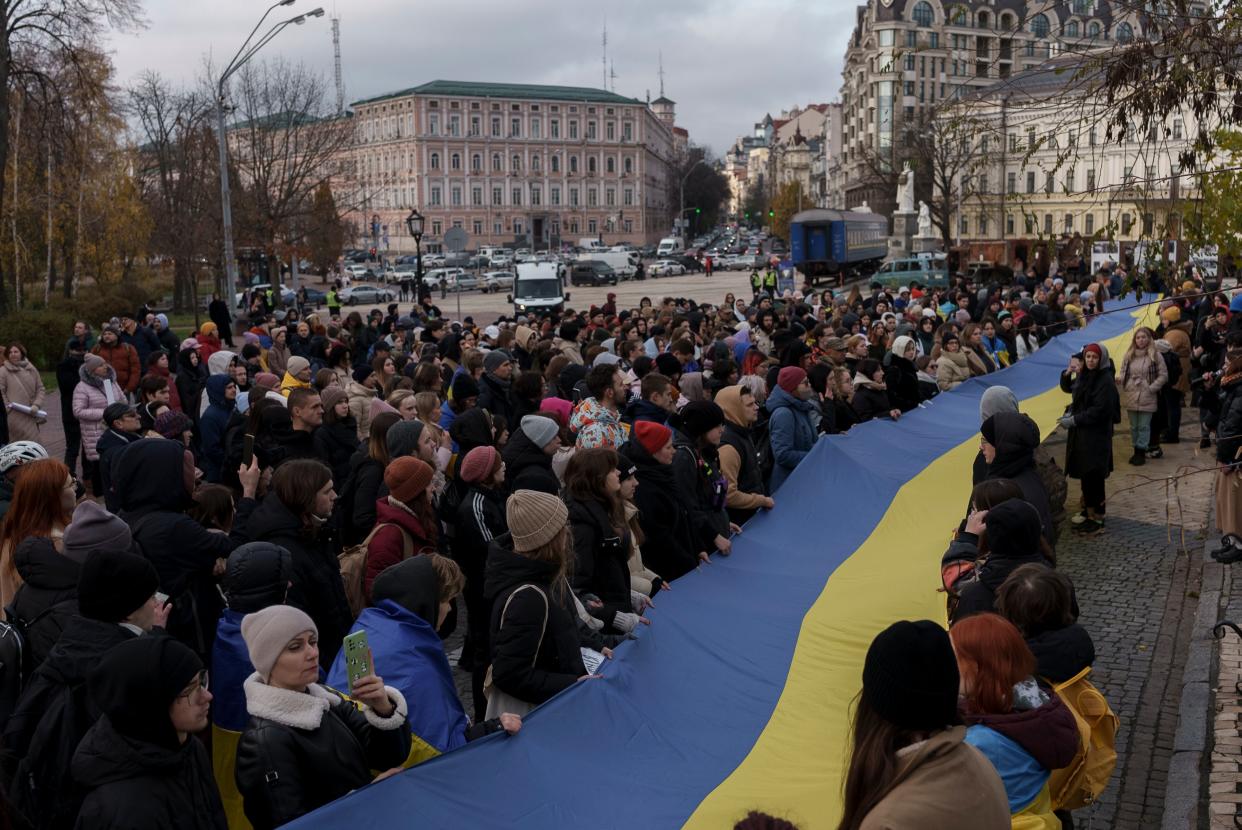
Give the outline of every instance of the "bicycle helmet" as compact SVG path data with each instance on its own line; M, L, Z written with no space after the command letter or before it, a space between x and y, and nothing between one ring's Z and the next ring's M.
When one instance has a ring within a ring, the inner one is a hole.
M28 441L15 441L0 448L0 474L8 472L11 468L35 461L49 458L45 448L36 442Z

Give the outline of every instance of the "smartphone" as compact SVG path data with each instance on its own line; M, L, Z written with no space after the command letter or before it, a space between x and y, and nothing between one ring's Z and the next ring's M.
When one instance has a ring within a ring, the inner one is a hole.
M158 591L154 595L157 601L160 605L164 605L168 602L169 596L165 593Z
M355 682L373 673L370 654L368 638L366 631L357 631L346 636L343 641L343 646L345 654L347 677L351 693Z
M245 434L244 438L242 460L242 465L248 469L253 461L254 440L255 436L252 434Z

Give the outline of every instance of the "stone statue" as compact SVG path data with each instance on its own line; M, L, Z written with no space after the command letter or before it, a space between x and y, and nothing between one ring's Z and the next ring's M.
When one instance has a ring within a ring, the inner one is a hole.
M914 172L907 160L898 179L897 202L899 212L908 213L914 213Z
M929 206L924 202L920 200L918 215L918 236L922 238L928 238L932 237L932 224Z

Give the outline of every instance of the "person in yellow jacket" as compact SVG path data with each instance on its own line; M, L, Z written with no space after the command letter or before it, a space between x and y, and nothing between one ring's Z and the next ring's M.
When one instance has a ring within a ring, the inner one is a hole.
M310 388L312 374L309 360L300 356L293 356L288 359L285 373L281 382L280 393L287 398L292 390L298 388Z

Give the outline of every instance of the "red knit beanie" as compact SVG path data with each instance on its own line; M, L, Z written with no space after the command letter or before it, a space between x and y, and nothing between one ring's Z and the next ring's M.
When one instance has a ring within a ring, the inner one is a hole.
M1098 357L1102 357L1102 348L1097 344L1093 343L1086 346L1083 350L1084 355L1089 352L1093 353Z
M489 445L476 447L469 451L461 462L458 473L461 479L468 484L472 484L487 480L500 466L501 460L499 452L493 447Z
M801 368L794 366L788 366L781 369L778 375L777 385L788 394L792 395L796 394L797 387L807 378L806 372Z
M384 482L387 486L392 497L405 504L413 502L431 483L434 471L427 463L411 456L405 456L392 461L386 468L384 474Z
M657 423L645 421L639 421L634 424L633 435L637 441L650 455L654 455L672 439L672 432L666 427Z

